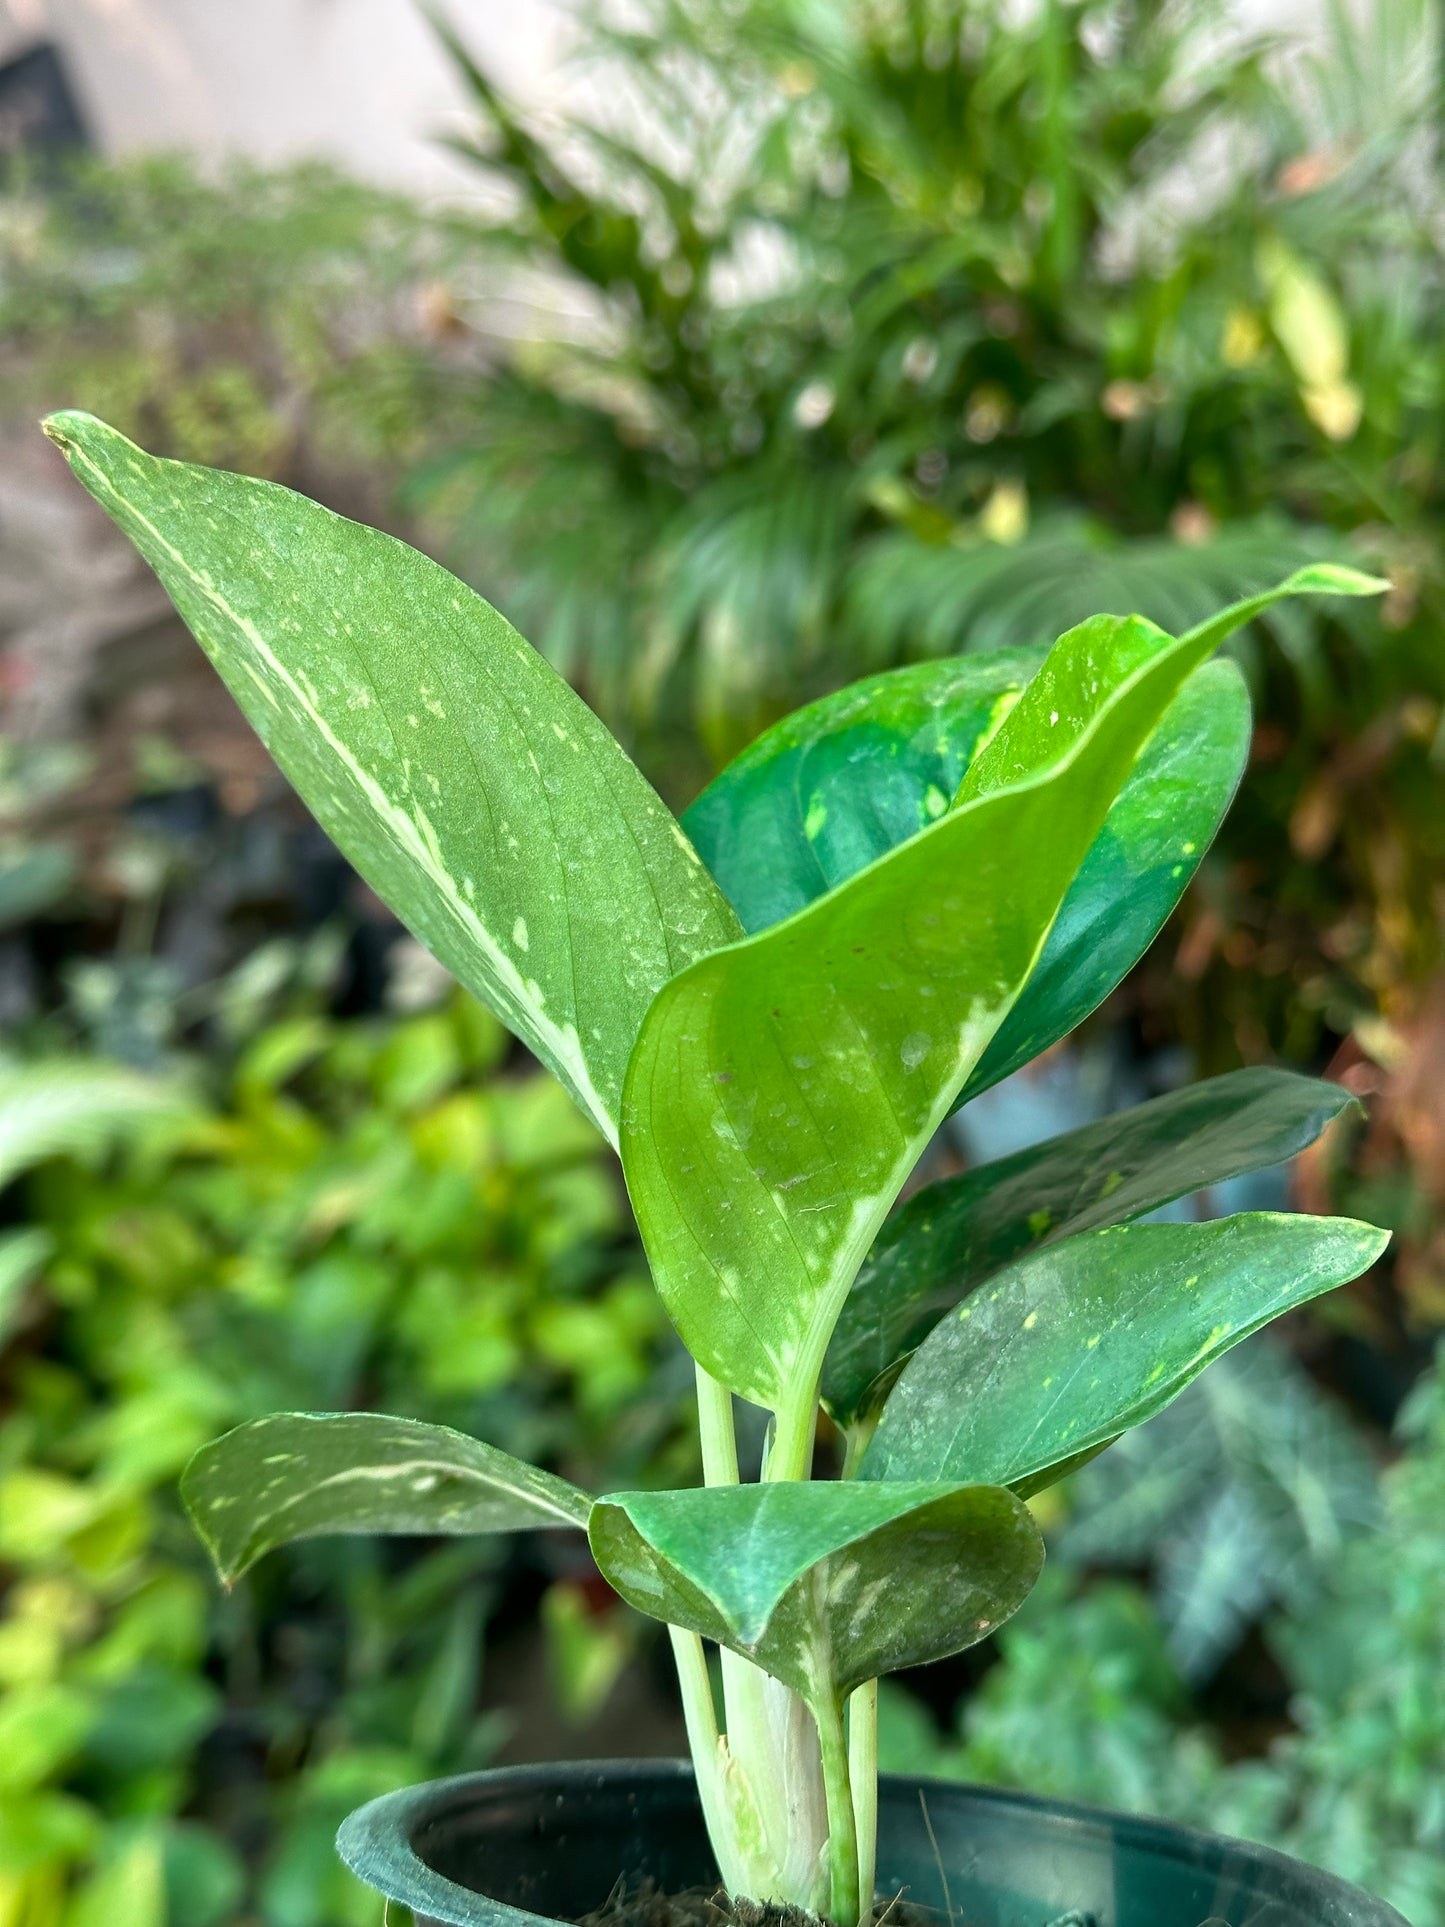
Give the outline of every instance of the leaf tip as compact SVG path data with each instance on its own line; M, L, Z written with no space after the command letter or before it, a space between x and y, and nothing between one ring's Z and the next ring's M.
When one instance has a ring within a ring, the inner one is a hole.
M134 449L124 436L94 415L82 410L67 409L54 412L43 418L40 425L43 433L72 463L76 455L107 441Z
M1309 565L1296 572L1284 586L1297 593L1312 593L1359 597L1381 594L1389 591L1393 585L1388 579L1342 564L1322 562Z

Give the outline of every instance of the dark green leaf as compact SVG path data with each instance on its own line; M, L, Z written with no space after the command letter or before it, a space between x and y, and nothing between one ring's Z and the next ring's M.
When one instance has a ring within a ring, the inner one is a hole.
M1029 1247L1139 1217L1179 1197L1295 1156L1354 1100L1343 1087L1279 1070L1253 1067L1194 1085L923 1189L890 1217L861 1269L841 1312L825 1364L822 1394L836 1420L847 1426L878 1402L892 1374L948 1309Z
M979 1641L1018 1608L1037 1578L1043 1555L1037 1530L1021 1501L1001 1489L947 1485L787 1482L675 1492L613 1495L595 1507L590 1536L600 1568L617 1590L642 1612L694 1630L745 1655L814 1703L890 1671L959 1651Z
M67 411L46 425L79 476L145 555L278 763L349 860L438 958L548 1064L614 1142L621 1078L643 1014L660 984L680 967L738 934L734 916L669 812L596 717L507 622L446 570L402 544L270 483L150 457L93 417Z
M282 1414L243 1425L196 1453L183 1476L182 1494L190 1516L226 1584L231 1583L267 1552L296 1539L342 1532L464 1536L485 1532L587 1525L592 1500L564 1481L454 1430L394 1417L358 1414Z
M793 914L941 816L952 802L981 736L997 725L1044 657L1040 646L919 664L874 676L800 709L771 728L721 773L684 814L683 825L748 930L753 934Z
M978 745L1003 718L1042 657L1042 650L1010 650L919 665L866 680L784 719L724 771L684 815L684 825L750 932L769 927L835 886L942 814L961 783ZM1234 664L1206 663L1181 689L1141 753L1065 897L1039 965L963 1090L963 1102L1046 1048L1090 1013L1147 949L1211 844L1238 784L1250 741L1250 706L1242 677Z
M1361 1274L1381 1254L1389 1234L1351 1220L1255 1212L1200 1225L1125 1224L1089 1231L1021 1258L934 1328L897 1380L859 1470L862 1480L955 1479L1039 1488L1051 1472L1157 1413L1214 1359L1276 1316Z
M959 1100L962 1104L1043 1052L1087 1018L1144 954L1181 896L1218 831L1245 767L1251 736L1251 710L1242 675L1232 662L1205 663L1184 685L1146 745L1087 854L1065 898L1038 965L965 1086Z

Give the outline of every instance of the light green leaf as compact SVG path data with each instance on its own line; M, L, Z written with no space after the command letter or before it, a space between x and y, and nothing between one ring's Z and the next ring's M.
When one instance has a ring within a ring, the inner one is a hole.
M36 1227L24 1227L0 1234L0 1346L8 1340L18 1319L24 1292L37 1271L53 1251L55 1240L48 1230Z
M62 1058L0 1067L0 1185L7 1184L24 1169L53 1156L91 1154L165 1117L180 1117L185 1103L175 1087L115 1065L76 1058Z
M901 1373L858 1471L861 1480L962 1479L1037 1489L1075 1459L1156 1414L1213 1360L1275 1317L1363 1273L1383 1251L1389 1234L1353 1220L1255 1212L1200 1225L1125 1224L1087 1232L1017 1260L936 1327Z
M152 458L93 417L67 411L46 423L77 474L145 555L278 763L348 859L435 955L553 1069L613 1142L623 1071L643 1014L657 989L677 969L738 934L733 914L668 811L602 724L513 628L468 588L415 550L267 482Z
M890 1671L963 1650L983 1638L1022 1604L1042 1568L1042 1544L1025 1506L1003 1489L933 1484L780 1483L610 1496L595 1506L589 1535L600 1568L613 1586L639 1610L707 1636L747 1656L814 1704Z
M890 1216L845 1301L825 1362L822 1397L838 1423L849 1426L880 1402L898 1367L948 1310L1025 1250L1088 1230L1137 1218L1181 1196L1292 1158L1355 1100L1342 1086L1275 1069L1251 1068L1201 1082L925 1188Z
M659 1290L690 1352L726 1387L775 1410L810 1408L825 1350L848 1287L903 1182L1032 972L1063 897L1138 753L1202 652L1137 619L1096 618L1063 638L966 774L960 801L938 821L784 923L697 963L662 989L647 1016L628 1071L622 1147L625 1171Z
M183 1476L181 1496L225 1583L230 1584L267 1552L296 1539L343 1532L466 1536L483 1532L586 1526L593 1501L576 1487L461 1433L411 1420L367 1413L310 1415L282 1414L243 1425L196 1453Z

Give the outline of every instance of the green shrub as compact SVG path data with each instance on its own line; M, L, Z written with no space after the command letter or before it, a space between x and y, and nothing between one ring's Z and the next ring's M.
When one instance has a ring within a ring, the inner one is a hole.
M122 1159L51 1159L26 1184L26 1205L52 1253L17 1311L19 1330L0 1364L0 1556L8 1576L0 1635L0 1915L6 1927L73 1927L123 1918L129 1927L218 1927L240 1911L273 1927L328 1927L372 1917L369 1904L335 1865L330 1842L338 1818L363 1796L434 1772L486 1762L507 1729L500 1713L476 1710L484 1634L506 1574L487 1545L382 1554L360 1541L302 1548L227 1599L218 1598L179 1510L175 1480L193 1448L221 1427L282 1405L388 1408L479 1428L525 1452L593 1478L635 1480L682 1457L666 1380L657 1378L665 1328L598 1138L552 1080L502 1069L503 1034L479 1007L462 1000L401 1021L288 1020L254 1038L217 1099L156 1127Z

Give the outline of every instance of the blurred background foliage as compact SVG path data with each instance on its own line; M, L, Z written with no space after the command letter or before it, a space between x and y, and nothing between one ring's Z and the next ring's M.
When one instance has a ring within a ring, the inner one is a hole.
M1198 1074L1260 1060L1328 1072L1367 1101L1293 1172L1190 1207L1344 1209L1396 1228L1375 1275L1222 1364L1156 1423L1085 1470L1050 1507L1051 1587L987 1653L900 1685L886 1709L890 1762L1155 1810L1274 1841L1387 1893L1418 1927L1445 1927L1445 1555L1441 1389L1428 1364L1445 1317L1445 608L1438 450L1445 376L1440 24L1427 0L1335 7L1309 44L1248 34L1212 1L654 0L588 19L563 107L544 120L512 107L437 15L475 98L476 205L425 211L318 169L205 177L180 158L4 182L0 221L0 1180L0 1927L351 1927L376 1915L329 1853L335 1819L371 1791L497 1758L678 1747L664 1670L644 1630L605 1602L577 1549L331 1545L274 1559L230 1599L217 1598L175 1505L175 1474L202 1437L274 1406L375 1406L454 1423L603 1486L687 1475L686 1369L648 1288L615 1168L557 1091L432 969L304 819L142 569L77 499L30 425L42 407L85 404L165 452L268 474L423 543L499 604L607 716L677 806L775 714L872 668L1050 635L1097 608L1134 609L1175 627L1317 555L1344 554L1391 577L1379 608L1293 607L1241 639L1258 725L1237 810L1155 952L1069 1050L967 1110L937 1163L988 1157Z

